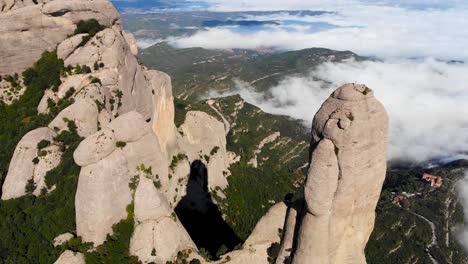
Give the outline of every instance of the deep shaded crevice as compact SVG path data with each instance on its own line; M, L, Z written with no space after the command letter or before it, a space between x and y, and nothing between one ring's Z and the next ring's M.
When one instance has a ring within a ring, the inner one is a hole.
M243 242L224 220L220 211L216 204L212 203L211 195L208 190L208 172L205 164L199 160L195 160L191 165L190 175L187 186L187 193L178 204L175 209L176 214L198 248L200 250L205 249L209 254L209 258L213 260L218 259L219 255L228 251L232 251L236 246Z
M52 12L54 13L49 13L50 16L55 17L61 17L70 12L68 11L70 10L59 10L61 11Z

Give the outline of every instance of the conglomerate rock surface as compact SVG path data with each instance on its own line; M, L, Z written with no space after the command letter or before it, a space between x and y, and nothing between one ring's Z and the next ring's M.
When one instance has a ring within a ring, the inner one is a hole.
M386 159L388 118L385 110L381 103L374 98L372 90L363 85L353 84L346 84L335 91L324 103L314 118L312 128L312 149L310 166L305 187L305 213L302 220L297 240L298 244L293 260L293 264L301 264L366 263L364 249L374 226L375 216L375 208L379 198L386 171Z

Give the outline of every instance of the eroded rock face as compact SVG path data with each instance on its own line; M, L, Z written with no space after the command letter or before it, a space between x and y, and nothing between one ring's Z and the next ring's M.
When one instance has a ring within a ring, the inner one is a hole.
M48 171L56 167L60 162L61 152L59 147L52 144L40 150L38 148L38 143L45 139L51 143L52 143L56 133L48 128L38 128L26 134L18 144L13 155L5 181L2 187L2 200L17 198L26 194L26 186L28 185L28 181L32 179L36 187L33 193L35 195L39 195L42 189L46 187L45 182L45 176Z
M77 235L82 237L85 242L93 242L96 247L104 242L107 234L112 233L112 226L127 217L127 206L132 203L132 191L129 184L136 175L141 175L147 179L156 182L162 181L163 178L167 179L167 160L160 148L157 137L139 113L130 112L117 118L106 127L82 141L74 153L75 162L82 167L79 178L75 202L77 226Z
M79 21L93 18L98 20L100 24L107 26L120 25L120 18L118 13L111 3L105 0L82 0L78 1L68 0L53 0L47 1L43 0L33 1L11 0L0 0L0 41L1 45L0 54L0 75L7 74L20 73L33 64L40 56L44 50L54 50L60 42L66 39L69 34L73 33Z
M313 149L305 189L306 212L302 220L298 238L298 245L293 260L294 264L324 263L328 264L339 263L366 263L364 252L365 247L374 225L376 204L379 198L386 171L386 158L388 119L386 112L382 105L374 98L372 90L363 85L351 84L346 84L335 91L324 103L314 118L312 128L312 143Z

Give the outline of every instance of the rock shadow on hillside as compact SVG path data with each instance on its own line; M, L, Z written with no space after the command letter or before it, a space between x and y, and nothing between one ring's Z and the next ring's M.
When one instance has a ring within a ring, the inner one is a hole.
M239 244L243 242L234 232L224 220L220 211L216 204L213 203L208 188L208 171L205 164L199 160L194 160L191 165L190 175L187 186L187 193L178 204L175 209L179 219L184 226L199 249L205 249L209 254L211 259L216 259L221 254L234 249Z

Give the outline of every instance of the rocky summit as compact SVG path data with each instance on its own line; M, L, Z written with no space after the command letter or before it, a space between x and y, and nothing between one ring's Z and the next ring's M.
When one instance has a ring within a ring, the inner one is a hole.
M388 121L387 114L381 103L374 98L372 90L364 85L346 84L335 91L324 103L313 119L311 150L311 160L305 188L305 211L301 221L298 237L298 244L294 257L293 263L366 263L364 252L367 242L374 226L375 216L375 210L385 177Z
M138 63L136 41L132 34L123 31L118 13L110 3L104 0L62 0L40 1L0 0L0 74L25 73L17 80L29 97L40 95L34 102L33 115L20 118L29 130L17 143L2 188L1 198L5 203L18 201L25 197L41 201L52 200L56 193L66 192L66 196L58 197L57 203L66 199L64 206L74 213L67 232L57 233L46 231L50 243L60 254L55 263L84 263L90 259L98 262L116 248L132 260L144 263L252 263L271 263L270 252L273 245L280 245L277 264L287 260L297 264L316 263L365 263L364 249L374 226L375 210L385 175L388 118L382 105L374 98L372 90L363 85L347 84L337 89L325 102L315 116L312 127L311 156L305 188L305 202L303 207L277 201L260 220L242 246L234 247L240 240L223 226L225 217L218 210L219 200L225 196L233 155L227 150L229 123L219 121L218 117L196 109L188 111L180 125L176 127L174 101L170 76L164 73L148 69ZM194 235L191 225L194 216L217 217L218 221L214 227L233 237L227 244L230 248L210 258L200 244L214 242L203 240L203 234ZM282 135L277 132L260 141L250 164L255 168L266 159L260 159L262 147L276 142ZM126 241L121 248L115 245L121 238ZM13 100L4 103L15 105ZM27 92L40 91L32 95Z

